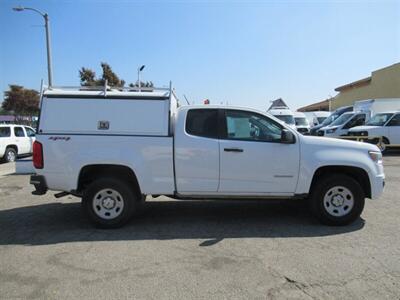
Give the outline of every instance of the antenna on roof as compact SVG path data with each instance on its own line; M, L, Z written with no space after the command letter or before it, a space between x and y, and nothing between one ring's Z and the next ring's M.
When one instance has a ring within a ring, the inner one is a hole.
M183 95L188 105L190 105L190 104L185 94Z

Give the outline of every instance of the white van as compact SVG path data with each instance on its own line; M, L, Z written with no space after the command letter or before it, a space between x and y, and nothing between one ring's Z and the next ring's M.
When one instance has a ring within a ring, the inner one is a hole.
M368 117L372 117L375 113L394 111L399 111L400 109L400 98L386 98L384 99L372 99L356 101L354 104L354 111L362 111L369 112L370 116Z
M290 127L294 129L296 129L294 114L289 108L285 107L276 107L267 111L267 112L280 120L286 124Z
M295 123L297 131L303 134L309 134L310 130L310 125L308 120L305 114L301 112L295 112L294 115Z
M400 98L390 98L386 99L371 99L356 101L354 104L354 112L350 113L345 113L335 121L328 126L321 128L318 132L318 136L329 136L334 137L348 135L349 129L357 126L361 126L376 114L387 111L396 110L396 111L400 110Z
M389 112L385 112L376 114L363 126L359 126L349 129L349 135L354 136L363 136L378 137L382 137L382 142L380 146L382 151L386 151L386 145L393 144L400 145L400 111L393 111Z
M345 112L338 118L328 126L321 128L318 132L318 136L327 136L332 137L347 136L349 129L353 127L358 126L364 125L366 121L369 116L369 112Z

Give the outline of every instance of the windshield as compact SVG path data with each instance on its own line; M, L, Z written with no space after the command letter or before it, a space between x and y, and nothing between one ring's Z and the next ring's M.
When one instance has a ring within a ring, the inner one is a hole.
M332 123L331 122L330 126L338 126L342 125L354 115L353 113L346 113L344 114L343 114Z
M373 126L383 126L393 115L393 113L382 113L380 114L376 114L371 120L366 123L366 125Z
M295 117L295 125L298 126L307 126L309 125L307 119L304 117Z
M317 117L318 123L320 124L324 122L327 117Z
M333 114L331 115L325 119L322 123L323 126L327 126L328 125L338 118L339 116L339 114Z
M295 124L295 121L293 116L291 115L276 115L274 116L287 124L291 125Z

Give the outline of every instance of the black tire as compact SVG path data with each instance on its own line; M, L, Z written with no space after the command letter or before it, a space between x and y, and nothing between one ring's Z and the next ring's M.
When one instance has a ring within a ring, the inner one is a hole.
M17 152L14 148L8 147L5 152L3 158L4 162L12 162L16 161L17 156ZM12 158L14 159L11 159Z
M365 199L365 194L359 183L351 177L343 174L333 174L329 176L323 177L314 185L310 199L310 207L312 212L320 222L326 225L341 226L349 224L358 219L364 209ZM339 192L344 190L343 194L335 194L335 188ZM339 203L335 202L334 197L339 197L338 199ZM351 195L345 194L350 191ZM344 212L344 216L340 214ZM345 201L350 201L349 204ZM347 196L350 198L346 200ZM346 205L348 210L346 212Z
M383 145L379 145L378 147L379 147L382 153L382 154L386 154L388 150L389 149L385 146L389 145L390 145L390 144L389 140L385 137L382 138Z
M137 194L131 186L126 182L119 179L109 178L100 178L91 183L84 192L82 199L82 205L85 212L93 224L97 227L106 229L117 228L126 224L134 214L136 208L137 198ZM114 207L110 209L105 207L104 202L106 200L114 204ZM112 192L111 197L103 199L102 194ZM115 214L116 216L106 216L107 213ZM122 205L119 211L117 205ZM103 204L99 205L99 200Z

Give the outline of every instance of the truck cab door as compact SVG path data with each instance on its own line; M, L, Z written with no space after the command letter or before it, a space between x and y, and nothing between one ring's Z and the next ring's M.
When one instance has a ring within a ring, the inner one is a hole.
M219 150L218 127L218 109L209 109L193 108L188 110L186 114L182 110L178 116L175 133L175 151L174 155L175 167L176 189L180 194L199 194L216 193L218 188L219 180Z
M386 126L387 126L388 132L388 138L390 143L393 144L400 144L400 114L396 114L396 115L392 117L392 118Z
M295 143L287 144L281 142L282 132L284 127L268 117L255 112L236 110L225 110L224 122L225 134L220 136L220 182L218 194L251 195L285 195L295 193L298 179L300 160L300 149L298 139L295 134Z

